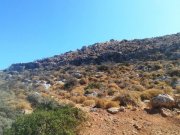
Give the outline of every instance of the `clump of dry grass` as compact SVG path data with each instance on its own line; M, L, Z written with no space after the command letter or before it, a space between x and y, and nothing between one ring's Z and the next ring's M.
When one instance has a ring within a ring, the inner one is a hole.
M180 94L180 86L176 86L176 93L179 94Z
M108 101L106 105L106 109L113 107L119 107L119 104L121 104L117 101Z
M25 101L20 100L16 105L16 109L21 110L26 110L24 109L31 110L32 109L30 103L29 103Z
M76 103L83 103L87 98L84 96L73 96L69 98L71 99L70 100Z
M92 106L92 107L96 105L96 104L95 100L90 99L92 100L87 100L83 102L83 105L86 106Z
M108 83L108 88L111 89L119 89L119 86L115 83L110 83L109 85Z
M131 90L136 91L144 91L146 89L141 85L135 84L137 85L133 84L131 88Z
M113 107L119 107L119 102L117 101L113 101L105 99L97 99L96 102L96 107L99 108L107 109Z
M112 100L116 101L120 101L120 105L125 106L130 106L128 105L136 106L140 106L141 105L141 101L139 92L124 91L122 92L121 93L121 94L117 96Z
M59 96L63 96L61 97L69 99L71 96L71 94L70 93L66 91L60 90L61 91L57 92Z
M79 87L74 88L71 92L72 95L83 96L84 94L84 87L79 86Z
M140 96L142 100L149 100L154 97L160 94L163 94L165 92L163 90L155 89L150 89L145 91L140 95Z

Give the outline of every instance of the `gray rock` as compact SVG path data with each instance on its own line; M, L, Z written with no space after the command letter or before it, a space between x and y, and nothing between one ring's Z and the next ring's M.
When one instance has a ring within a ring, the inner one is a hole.
M78 79L82 78L83 75L81 73L77 72L72 75Z
M172 117L173 115L171 111L172 110L170 110L166 108L162 108L161 107L160 112L163 117Z
M164 107L170 108L174 106L175 105L175 101L173 97L167 94L159 94L159 95L151 99L151 105L153 108Z
M115 114L119 112L119 108L115 107L111 107L113 108L109 108L107 111L112 114Z
M136 124L132 125L138 130L141 130L142 127L140 125Z
M125 112L125 107L121 106L123 107L120 107L119 111L124 112Z

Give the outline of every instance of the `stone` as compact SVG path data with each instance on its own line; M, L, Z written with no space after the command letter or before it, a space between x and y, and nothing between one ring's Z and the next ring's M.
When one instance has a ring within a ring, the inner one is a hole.
M75 78L76 77L78 79L82 78L83 75L81 73L77 72L73 74Z
M26 114L30 114L34 111L32 110L25 109L21 111L23 112L21 113Z
M172 110L170 110L166 108L162 108L161 107L160 112L163 117L172 117L173 115L171 111Z
M90 108L90 112L97 112L98 109L96 108Z
M113 108L109 108L107 111L112 114L115 114L119 112L119 108L115 107L111 107Z
M138 130L141 130L142 127L140 125L136 124L132 125Z
M119 111L124 112L125 112L125 107L121 106L123 107L120 107Z
M134 107L130 110L133 111L137 111L138 110L137 107Z
M159 108L163 107L170 108L174 106L175 105L175 101L173 97L167 94L160 94L157 96L152 98L151 101L151 105L154 109L155 108L161 107Z

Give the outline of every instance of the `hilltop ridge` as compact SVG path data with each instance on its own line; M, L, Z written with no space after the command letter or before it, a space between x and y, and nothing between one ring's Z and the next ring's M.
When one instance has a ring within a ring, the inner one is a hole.
M37 69L42 68L48 70L59 67L60 66L69 65L73 65L77 66L85 64L100 64L106 62L113 62L117 63L122 62L143 61L152 60L161 60L165 59L174 60L180 58L180 33L169 35L159 37L142 39L126 40L119 41L112 39L110 41L102 43L96 43L87 47L85 46L84 46L80 49L75 50L77 51L70 51L60 55L55 55L54 57L46 58L41 60L33 61L35 62L23 63L13 64L6 70L11 71L20 71Z

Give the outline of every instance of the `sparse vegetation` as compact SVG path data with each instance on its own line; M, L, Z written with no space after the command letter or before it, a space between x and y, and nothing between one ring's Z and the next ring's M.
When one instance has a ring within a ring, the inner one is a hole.
M24 134L26 131L34 133L40 133L33 126L29 128L29 124L33 124L35 125L45 123L47 119L53 121L56 117L57 121L53 124L57 125L71 121L75 122L77 118L73 117L72 119L68 118L67 121L62 121L58 119L60 118L63 120L68 117L61 109L56 112L54 109L58 107L62 107L66 104L71 104L71 106L79 106L89 108L95 107L105 109L116 107L125 106L125 108L133 109L141 106L141 103L151 99L159 94L165 93L175 97L180 94L179 67L179 55L175 55L179 50L179 34L171 36L174 38L167 37L139 40L135 40L129 41L125 40L119 41L114 40L110 42L96 44L88 47L84 47L80 50L73 52L69 52L63 55L36 61L37 62L15 64L0 74L0 135L4 129L11 126L11 124L19 114L21 115L24 110L28 110L36 108L45 108L43 109L37 110L31 115L21 117L17 119L13 126L7 133L18 132ZM71 125L67 124L67 127L58 128L54 127L52 129L62 134L73 134L75 128ZM55 102L54 99L63 104L60 106ZM72 108L64 108L68 113ZM20 129L23 124L27 125L24 129ZM41 127L43 133L46 132L44 127ZM34 120L42 118L45 120L39 121ZM55 125L49 124L47 129ZM54 134L51 130L48 134ZM147 53L147 55L143 55L141 54ZM58 118L54 115L60 116ZM61 112L63 116L61 117ZM68 128L66 133L66 128Z
M75 135L77 131L77 127L85 118L83 113L79 109L73 108L67 106L65 107L58 108L52 109L45 109L48 107L38 109L33 113L29 115L22 116L16 119L11 128L6 130L4 134L5 135L15 135L13 134L20 135L50 135L54 134L61 135Z

